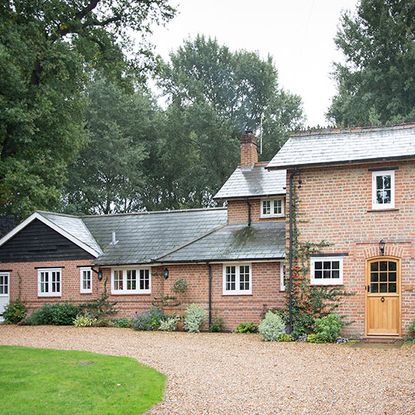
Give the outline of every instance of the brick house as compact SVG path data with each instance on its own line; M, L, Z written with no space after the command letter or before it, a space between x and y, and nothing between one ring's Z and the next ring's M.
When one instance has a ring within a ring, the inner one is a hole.
M188 303L200 303L209 313L210 320L216 315L224 318L227 329L232 329L241 321L259 321L263 309L283 306L286 301L284 274L290 224L290 186L295 186L298 197L298 208L302 216L298 224L301 240L312 242L328 241L331 245L310 260L310 284L343 286L357 295L344 299L340 311L352 324L345 329L347 335L404 335L415 311L414 276L414 194L411 185L415 177L415 126L326 132L291 137L270 163L258 162L256 139L249 131L241 136L241 163L216 195L215 200L228 203L226 208L219 208L78 217L37 211L0 240L0 308L20 296L31 309L56 301L83 302L97 297L106 285L111 298L117 301L120 315L129 316L148 309L162 296L172 295L172 286L179 277L188 280L188 291L178 295L181 304L167 311L181 313Z

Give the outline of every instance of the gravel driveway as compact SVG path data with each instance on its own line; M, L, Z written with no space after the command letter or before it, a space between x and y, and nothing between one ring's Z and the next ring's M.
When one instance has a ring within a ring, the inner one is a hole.
M128 329L56 327L26 327L0 326L0 344L83 350L134 357L168 375L168 384L165 401L152 410L150 414L250 414L415 414L415 347L398 349L359 349L341 345L319 345L295 343L264 343L255 335L163 333L136 332Z

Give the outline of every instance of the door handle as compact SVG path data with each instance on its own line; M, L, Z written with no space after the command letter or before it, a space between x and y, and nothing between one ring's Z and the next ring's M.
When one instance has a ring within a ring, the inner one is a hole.
M370 293L370 286L368 283L367 288L367 292Z
M382 295L381 300L382 303L385 302L385 296L384 298Z

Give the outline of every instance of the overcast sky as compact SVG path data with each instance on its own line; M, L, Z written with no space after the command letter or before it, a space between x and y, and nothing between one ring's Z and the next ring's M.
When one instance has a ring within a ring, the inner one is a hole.
M279 73L280 84L284 88L301 96L307 118L306 126L326 125L325 114L335 91L335 83L330 77L332 62L340 60L341 54L336 49L333 40L342 10L354 10L358 0L182 0L175 0L178 10L177 16L163 28L156 28L152 39L157 51L163 58L167 58L170 52L180 46L184 39L191 38L198 33L217 38L219 42L228 46L232 49L244 49L258 52L262 56L272 55Z

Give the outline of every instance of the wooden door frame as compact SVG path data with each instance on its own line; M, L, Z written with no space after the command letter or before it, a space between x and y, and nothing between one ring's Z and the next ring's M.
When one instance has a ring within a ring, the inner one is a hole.
M385 261L392 260L397 262L397 293L399 297L398 303L399 305L398 316L399 314L399 328L397 336L402 337L402 304L401 281L401 258L394 256L388 255L383 256L377 256L366 258L365 267L365 289L364 287L365 295L365 330L365 337L382 337L386 335L368 334L368 292L367 288L370 283L370 272L369 265L372 261L387 260ZM391 335L387 337L395 337Z

